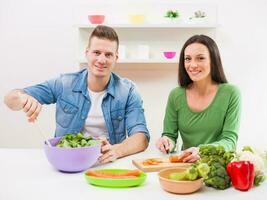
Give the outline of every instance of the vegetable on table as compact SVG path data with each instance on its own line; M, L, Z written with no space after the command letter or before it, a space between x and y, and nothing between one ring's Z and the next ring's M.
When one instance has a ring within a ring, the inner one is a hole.
M176 180L185 180L192 181L202 177L205 178L209 172L209 167L206 163L202 163L198 165L193 165L184 171L180 172L174 172L169 175L169 179Z
M242 191L246 191L250 189L253 185L254 179L254 166L251 162L247 161L236 161L229 163L227 166L227 171L231 179L234 188Z
M172 163L176 163L183 162L184 159L190 155L191 155L191 152L186 152L185 154L179 155L172 155L169 157L169 161Z
M226 169L226 165L233 159L235 155L234 152L230 151L225 151L224 147L222 146L208 145L201 145L199 149L200 160L196 161L196 165L199 165L203 163L207 164L209 167L209 171L206 176L203 177L205 185L216 189L220 189L222 190L228 188L231 184L229 175L227 173Z
M267 153L258 149L254 148L250 146L244 146L242 150L242 151L237 153L237 156L235 161L250 161L254 166L254 177L255 175L254 182L254 186L258 186L263 182L264 182L266 178L265 171L267 160Z
M126 172L122 172L118 173L104 171L98 170L88 170L86 173L86 175L91 176L102 178L120 179L135 178L139 176L140 176L141 172L140 170L130 170Z
M226 169L226 165L234 158L234 152L229 151L225 151L224 147L222 146L208 145L204 145L200 146L199 151L200 159L190 167L190 168L186 170L185 174L174 174L168 178L170 178L174 179L177 178L184 180L194 180L200 177L204 177L204 182L206 186L212 187L216 189L225 189L231 186L230 178L227 173Z
M157 164L163 163L163 161L159 159L153 158L148 159L144 160L142 164L145 166L154 165L159 165Z

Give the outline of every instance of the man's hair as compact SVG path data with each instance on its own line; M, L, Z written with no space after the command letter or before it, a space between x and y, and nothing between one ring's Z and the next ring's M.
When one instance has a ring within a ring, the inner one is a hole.
M180 86L185 88L193 82L190 78L186 71L184 64L184 58L185 60L184 54L185 48L191 44L196 43L202 44L207 47L210 55L211 79L216 82L219 83L227 83L227 81L223 68L220 55L219 50L217 45L213 39L205 35L194 35L186 41L180 53L179 63L178 76L178 82Z
M117 49L118 51L119 41L118 36L116 32L113 28L103 25L98 25L93 31L90 36L89 39L88 47L90 47L91 43L91 39L94 37L96 37L100 39L105 39L111 41L115 41L117 44Z

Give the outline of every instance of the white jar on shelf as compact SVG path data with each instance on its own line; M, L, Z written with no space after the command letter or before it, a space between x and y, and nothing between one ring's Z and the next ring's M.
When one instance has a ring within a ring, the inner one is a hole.
M150 49L148 45L138 45L137 52L137 59L148 60L149 60L149 53Z
M124 45L119 45L118 54L120 60L126 59L126 46Z

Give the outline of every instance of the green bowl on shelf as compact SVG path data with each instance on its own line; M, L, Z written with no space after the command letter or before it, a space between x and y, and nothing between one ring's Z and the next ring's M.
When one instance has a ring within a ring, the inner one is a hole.
M87 182L88 183L92 185L103 187L120 188L131 187L135 187L140 185L143 184L146 179L147 176L143 171L138 177L134 178L104 178L100 177L92 176L87 175L85 171L84 175ZM100 169L95 171L100 172L117 173L123 173L129 171L128 169Z

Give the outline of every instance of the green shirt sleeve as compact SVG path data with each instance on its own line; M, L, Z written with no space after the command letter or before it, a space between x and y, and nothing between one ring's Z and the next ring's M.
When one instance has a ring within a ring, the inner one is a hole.
M235 150L238 137L238 132L240 124L241 108L241 95L239 90L235 87L230 87L232 88L231 97L230 97L228 106L223 127L222 132L220 136L216 142L211 143L211 144L216 145L222 145L227 150Z

